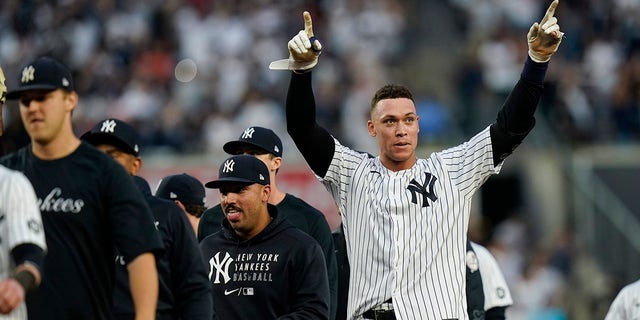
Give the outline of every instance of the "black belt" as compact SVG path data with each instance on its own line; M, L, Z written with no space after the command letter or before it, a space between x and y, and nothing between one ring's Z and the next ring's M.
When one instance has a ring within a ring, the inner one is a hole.
M363 318L367 319L382 320L394 320L396 319L394 311L391 305L390 308L381 309L380 306L377 306L369 310L368 310L362 314ZM386 301L382 304L389 304L393 303L391 298Z

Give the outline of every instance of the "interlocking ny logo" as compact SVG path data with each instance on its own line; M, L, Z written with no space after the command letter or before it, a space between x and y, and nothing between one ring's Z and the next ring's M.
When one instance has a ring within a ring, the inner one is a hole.
M251 127L246 129L245 130L240 138L245 139L251 139L253 134L254 134L255 130L253 127Z
M109 133L113 133L115 129L116 125L116 122L113 120L105 120L102 124L102 126L100 130L102 132Z
M229 266L233 260L230 256L228 252L225 252L224 258L220 262L220 252L217 252L209 261L210 267L209 280L211 280L215 268L215 276L214 283L220 283L220 276L221 274L226 284L231 278L229 275Z
M226 173L232 172L234 171L234 167L235 163L233 159L232 159L225 161L223 168L223 172Z
M31 65L23 69L22 74L21 82L24 83L26 83L34 80L35 76L35 68Z
M417 194L422 194L422 207L429 207L428 199L434 202L438 199L433 190L434 183L438 179L431 174L425 171L425 183L421 184L414 179L410 182L407 188L411 193L411 202L417 205Z

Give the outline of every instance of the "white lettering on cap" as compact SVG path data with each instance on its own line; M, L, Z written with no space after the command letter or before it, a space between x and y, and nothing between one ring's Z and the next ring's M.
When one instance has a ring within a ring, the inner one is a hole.
M24 68L22 72L22 76L21 81L23 83L27 83L34 80L35 78L35 69L32 65L28 65L30 66Z
M252 127L245 129L245 131L243 133L241 138L244 139L252 139L252 136L255 131L256 130Z
M228 172L232 172L234 171L234 167L235 163L233 159L229 159L231 160L228 160L224 163L223 172L228 173Z
M115 131L116 123L114 120L105 120L102 124L100 131L103 132L113 133Z

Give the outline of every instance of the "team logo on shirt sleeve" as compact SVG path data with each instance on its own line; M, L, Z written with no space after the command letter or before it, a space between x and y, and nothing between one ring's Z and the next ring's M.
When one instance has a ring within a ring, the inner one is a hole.
M33 232L35 234L39 234L42 230L42 224L38 221L35 219L29 219L27 222L27 226L29 230Z
M479 262L477 257L474 251L468 250L470 251L467 251L465 260L467 268L469 269L471 273L472 273L476 272L479 268Z
M412 179L407 188L411 193L411 203L418 204L417 196L418 194L422 195L422 207L429 207L429 203L428 200L435 202L438 198L435 193L434 189L434 185L437 178L429 172L425 172L425 178L423 183L418 182L416 179Z

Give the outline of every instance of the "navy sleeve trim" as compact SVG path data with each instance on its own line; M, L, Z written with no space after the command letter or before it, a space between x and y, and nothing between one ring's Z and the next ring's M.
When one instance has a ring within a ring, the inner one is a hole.
M22 264L27 261L38 268L41 271L44 263L45 251L40 247L32 243L26 243L16 246L11 252L15 262L15 266Z

